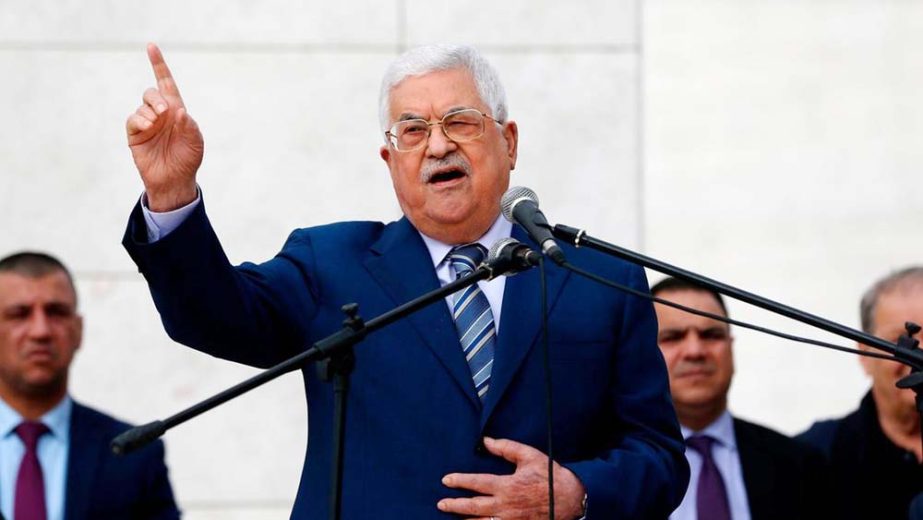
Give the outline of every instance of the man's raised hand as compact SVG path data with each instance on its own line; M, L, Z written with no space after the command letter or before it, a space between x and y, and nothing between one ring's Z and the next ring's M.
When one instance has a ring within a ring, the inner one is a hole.
M135 163L141 175L146 190L148 207L155 212L169 211L184 206L197 198L196 173L202 161L204 150L203 137L196 123L188 114L176 84L159 48L153 43L147 45L147 52L158 86L144 91L142 105L127 118L126 127L129 146Z

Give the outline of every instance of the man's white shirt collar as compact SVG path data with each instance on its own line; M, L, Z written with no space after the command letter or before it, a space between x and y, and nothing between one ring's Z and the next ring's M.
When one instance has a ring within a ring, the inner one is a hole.
M460 244L446 244L425 235L418 231L426 246L433 264L437 278L442 286L455 280L455 273L447 261L447 257L452 248ZM493 314L496 332L500 332L502 304L506 277L501 276L489 281L481 281L477 283L488 300ZM502 215L498 215L496 220L483 236L476 241L488 250L499 240L510 237L512 229L512 223L506 220ZM453 306L452 295L448 295L446 301L450 314Z
M489 250L496 242L504 238L509 238L512 230L512 223L506 220L502 215L498 215L496 220L483 236L476 241ZM434 268L438 268L441 263L445 260L449 252L456 246L465 244L446 244L428 236L418 230L418 232L423 240L431 257Z

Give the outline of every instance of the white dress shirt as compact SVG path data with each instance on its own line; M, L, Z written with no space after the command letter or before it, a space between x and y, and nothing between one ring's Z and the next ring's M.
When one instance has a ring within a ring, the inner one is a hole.
M694 431L681 425L683 438L687 439L694 435L706 435L715 439L712 448L712 456L726 487L732 520L747 520L751 519L732 417L726 409L721 416L701 431ZM680 505L669 518L673 520L708 520L696 518L696 494L702 463L702 455L687 447L685 455L690 466L690 479L687 491Z

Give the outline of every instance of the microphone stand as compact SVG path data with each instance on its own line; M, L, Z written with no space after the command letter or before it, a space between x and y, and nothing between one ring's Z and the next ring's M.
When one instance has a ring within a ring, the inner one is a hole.
M834 334L892 354L896 361L911 367L911 373L897 382L898 388L911 389L915 392L917 409L923 422L923 352L919 348L919 341L912 337L921 331L921 326L910 322L905 323L905 332L895 344L840 324L740 289L601 240L588 235L585 230L559 224L551 230L554 236L577 247L587 247L657 271L668 275L688 281L733 298Z
M416 298L366 322L358 314L358 304L352 303L343 306L342 311L347 315L342 329L318 341L306 350L238 384L166 418L130 429L113 439L110 445L113 452L120 455L133 451L161 437L168 430L245 393L285 374L302 368L309 362L322 361L318 368L322 378L334 381L334 427L332 475L332 484L330 500L330 518L336 520L340 518L342 495L342 475L346 409L349 379L354 363L353 346L371 332L380 329L481 280L492 279L514 269L508 259L501 259L493 263L483 263L469 275L454 281Z

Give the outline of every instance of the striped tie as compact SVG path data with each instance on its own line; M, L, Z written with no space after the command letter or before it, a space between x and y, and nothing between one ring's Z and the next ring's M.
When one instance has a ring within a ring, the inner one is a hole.
M466 357L479 398L483 400L488 390L492 365L494 356L495 328L493 316L488 300L478 286L474 284L454 294L453 315L463 351ZM486 253L485 247L475 243L454 248L449 254L449 260L456 273L456 278L467 276L481 263Z

